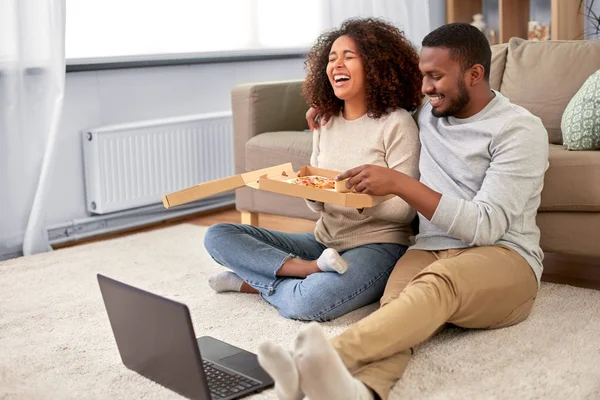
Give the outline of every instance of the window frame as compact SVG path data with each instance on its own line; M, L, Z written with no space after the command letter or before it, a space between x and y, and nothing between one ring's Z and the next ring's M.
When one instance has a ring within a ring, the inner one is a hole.
M212 52L186 53L175 53L155 55L124 56L116 57L81 58L66 59L66 72L79 72L124 69L154 67L220 63L276 60L287 59L305 59L310 48L277 48L275 49L258 49Z

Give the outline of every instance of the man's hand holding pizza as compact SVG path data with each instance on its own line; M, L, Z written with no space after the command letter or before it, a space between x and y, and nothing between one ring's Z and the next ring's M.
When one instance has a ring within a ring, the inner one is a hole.
M378 196L382 196L390 194L397 194L399 190L394 186L398 185L402 178L402 173L389 168L373 165L363 165L346 171L336 177L337 182L348 178L345 186L349 189L353 189L357 193Z
M366 194L380 196L391 194L398 196L408 203L412 207L428 219L432 218L439 203L442 195L409 176L400 172L384 167L372 165L363 165L343 172L335 178L338 182L347 178L346 188L353 188L356 193Z

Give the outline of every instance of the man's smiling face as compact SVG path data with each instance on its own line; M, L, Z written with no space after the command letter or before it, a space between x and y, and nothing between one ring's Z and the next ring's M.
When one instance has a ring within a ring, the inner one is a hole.
M450 56L450 50L442 47L423 47L420 54L420 60L419 67L423 75L422 92L430 98L430 103L432 107L432 114L436 117L445 117L452 116L463 119L462 115L471 98L467 88L466 73L461 70L461 66L459 60L453 60Z

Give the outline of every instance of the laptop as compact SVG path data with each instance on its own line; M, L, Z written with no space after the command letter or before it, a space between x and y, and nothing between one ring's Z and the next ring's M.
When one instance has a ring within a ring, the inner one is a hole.
M125 366L147 378L190 399L204 400L213 399L237 399L260 391L273 385L273 381L259 364L256 355L208 336L196 338L188 307L184 304L168 299L98 274L97 278L108 316L122 361Z

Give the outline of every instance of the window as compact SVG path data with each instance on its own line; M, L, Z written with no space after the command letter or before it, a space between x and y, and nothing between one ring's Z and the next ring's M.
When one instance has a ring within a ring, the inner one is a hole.
M66 0L66 57L69 62L78 59L95 62L127 58L132 56L149 60L184 56L197 57L200 53L230 52L275 51L279 49L308 49L324 27L322 0L283 1L279 0Z

